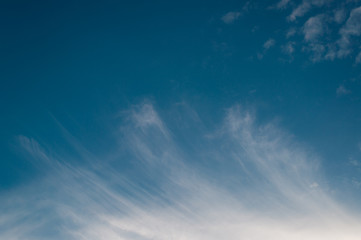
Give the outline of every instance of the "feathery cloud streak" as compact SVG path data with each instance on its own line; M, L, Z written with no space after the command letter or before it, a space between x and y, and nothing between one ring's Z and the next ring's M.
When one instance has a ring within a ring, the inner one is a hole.
M3 195L1 199L0 238L5 239L186 239L268 239L307 240L358 239L361 233L361 219L333 200L323 184L324 180L319 173L319 159L300 146L288 135L272 124L259 125L254 114L237 105L227 110L222 123L215 129L207 129L202 123L201 118L189 118L186 110L178 110L182 120L192 129L185 134L186 144L182 141L181 132L161 116L150 102L145 102L125 111L118 138L121 145L116 160L99 157L90 164L76 165L56 157L34 140L23 136L19 137L20 144L33 158L41 161L48 174L28 185ZM131 163L128 167L118 167L125 162Z

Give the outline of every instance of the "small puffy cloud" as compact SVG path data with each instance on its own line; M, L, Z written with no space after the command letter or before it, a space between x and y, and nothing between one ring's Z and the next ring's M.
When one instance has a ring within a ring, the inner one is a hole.
M324 23L325 16L322 14L309 18L306 22L303 27L304 38L307 42L311 42L316 40L324 34L325 28L325 21Z
M231 24L232 23L236 20L241 16L241 13L240 12L236 12L232 11L227 13L223 16L221 18L222 21L227 24Z
M275 40L271 38L270 39L266 41L263 45L264 49L268 50L269 49L275 45Z
M341 85L337 88L336 92L338 97L339 96L346 95L352 92L343 85Z

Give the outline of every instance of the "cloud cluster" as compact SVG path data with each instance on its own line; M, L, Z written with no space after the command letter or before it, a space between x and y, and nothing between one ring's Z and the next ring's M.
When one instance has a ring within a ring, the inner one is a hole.
M358 5L358 1L343 1L321 0L304 0L300 2L294 1L282 1L279 1L276 8L282 10L289 9L293 5L291 12L287 18L290 25L290 29L286 35L286 39L295 38L297 32L303 35L303 41L297 41L303 51L310 53L310 59L314 62L325 60L331 60L347 58L353 58L356 64L361 61L361 55L359 49L359 44L361 32L361 6Z
M226 111L223 122L214 129L207 129L200 118L188 117L189 109L178 109L177 119L162 118L152 103L144 102L124 112L119 134L120 150L112 159L99 157L80 165L53 156L61 155L52 154L33 139L23 136L19 137L19 144L34 158L44 162L43 167L48 171L46 175L25 186L4 194L0 203L0 239L7 239L129 239L157 239L161 240L176 239L198 240L203 239L302 240L334 240L338 239L357 240L361 234L361 219L332 198L323 184L324 180L319 171L319 159L297 144L294 139L271 123L263 125L258 124L254 114L236 105ZM177 121L187 125L190 130L186 131L171 127Z

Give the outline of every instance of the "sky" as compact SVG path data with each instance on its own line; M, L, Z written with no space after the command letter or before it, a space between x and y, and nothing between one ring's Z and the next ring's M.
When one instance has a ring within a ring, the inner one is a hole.
M40 1L2 0L0 4L0 111L0 239L19 240L51 239L124 240L210 240L214 239L283 240L357 240L361 234L361 0L337 0L171 1Z

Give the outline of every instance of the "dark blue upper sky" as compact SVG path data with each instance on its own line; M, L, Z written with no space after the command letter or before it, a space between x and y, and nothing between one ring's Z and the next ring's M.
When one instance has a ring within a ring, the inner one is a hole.
M351 56L340 59L312 61L311 54L304 49L306 45L301 25L311 16L320 13L330 13L343 4L336 3L311 10L294 25L300 28L292 40L295 49L291 57L282 51L282 46L287 43L286 35L293 23L286 19L290 15L291 9L271 9L276 3L272 1L245 2L239 1L184 1L180 2L158 1L105 1L101 3L93 1L45 1L41 2L3 1L1 5L1 103L2 115L1 154L2 188L16 180L19 170L20 159L13 154L12 137L24 133L54 140L52 116L67 125L73 121L82 126L83 130L89 134L95 134L94 125L105 116L145 97L151 97L164 107L171 102L188 99L203 108L208 104L207 111L216 112L236 102L240 102L256 106L263 118L280 117L288 129L303 141L309 142L328 158L333 166L348 162L349 157L359 158L357 141L361 141L360 80L359 66ZM237 12L240 16L228 25L221 18L229 12ZM357 3L349 3L345 8L345 22L352 8L357 7ZM276 42L268 50L262 45L271 38ZM344 86L345 94L337 94L337 88ZM336 36L338 30L330 24L330 30Z

